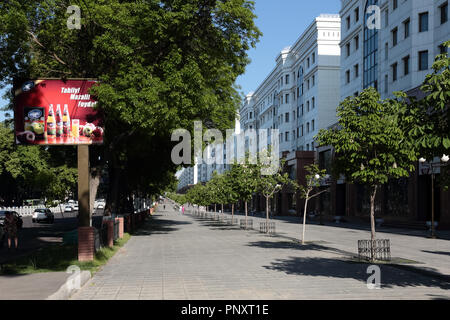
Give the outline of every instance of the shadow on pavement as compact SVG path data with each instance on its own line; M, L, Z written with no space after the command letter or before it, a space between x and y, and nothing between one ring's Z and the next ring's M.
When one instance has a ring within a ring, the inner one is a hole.
M450 256L450 252L438 251L420 250L423 252L429 253L442 255L446 255Z
M151 219L147 220L143 226L139 229L133 233L133 236L146 236L154 234L164 234L176 231L180 229L174 226L183 225L192 224L191 222L183 221L175 221L171 220L163 219L159 217L155 218L152 217Z
M270 249L289 249L306 251L309 250L316 250L332 252L342 254L348 256L354 254L341 250L331 247L319 244L318 242L311 243L306 242L303 246L299 241L258 241L256 242L252 242L246 245L253 247L258 247Z
M337 278L344 279L354 279L366 283L367 279L372 273L368 274L367 271L369 264L349 262L335 259L325 258L299 257L291 257L288 259L278 259L269 266L263 266L267 269L283 272L287 274L299 275L317 277ZM412 272L385 265L378 265L381 270L381 282L382 288L388 288L396 286L403 287L416 287L421 286L442 288L440 289L450 290L450 282L427 276L418 275ZM334 280L330 279L330 282Z

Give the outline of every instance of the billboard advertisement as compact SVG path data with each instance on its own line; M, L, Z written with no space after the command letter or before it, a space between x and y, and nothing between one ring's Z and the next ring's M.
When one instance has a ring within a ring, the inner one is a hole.
M15 129L16 143L27 145L66 145L103 144L103 119L101 115L95 108L97 102L89 93L89 89L96 84L95 80L82 79L78 80L40 79L27 81L15 90L14 105Z

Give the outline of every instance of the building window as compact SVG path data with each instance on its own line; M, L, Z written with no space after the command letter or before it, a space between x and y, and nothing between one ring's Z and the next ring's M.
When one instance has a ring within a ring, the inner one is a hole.
M387 10L385 10L385 27L387 28L389 24L389 11Z
M297 126L297 138L299 138L299 128Z
M359 64L356 64L354 67L354 77L357 78L358 78L359 74Z
M394 0L392 1L393 3L393 10L397 9L398 5L398 0Z
M315 129L315 120L312 120L311 124L312 128L312 131L316 130Z
M288 123L289 121L289 113L285 113L285 122Z
M316 108L315 107L315 99L313 96L312 101L312 109Z
M395 28L391 31L392 37L392 46L396 46L397 44L398 36L397 38L398 34L398 29L397 27Z
M365 12L364 27L364 36L363 43L364 41L363 66L363 87L364 89L371 86L378 90L378 31L376 28L372 29L368 29L367 23L372 14L371 12L368 12L367 7L373 5L378 5L378 0L368 0L366 4Z
M307 58L307 68L311 67L310 66L310 58Z
M409 18L403 22L404 30L404 37L405 39L409 37L410 33L410 20Z
M289 132L285 132L285 141L288 142L289 140Z
M288 84L289 84L289 75L286 75L285 78L285 83Z
M354 10L355 16L355 22L358 22L359 20L359 7L358 7Z
M404 75L408 75L409 73L409 69L410 57L409 55L403 58L404 74Z
M310 103L311 102L307 101L307 112L311 111L310 110Z
M348 57L350 54L350 43L347 43L346 46L346 56Z
M357 36L354 38L355 50L356 52L359 48L359 36Z
M440 23L443 24L447 22L448 20L448 2L447 2L440 6Z
M388 76L386 73L385 77L384 86L384 92L387 93L388 91Z
M397 79L397 63L395 63L391 66L392 68L392 77L393 81L396 81Z
M448 50L448 47L442 44L442 45L439 46L439 50L440 54L446 54Z
M308 78L307 84L307 88L309 91L310 87L310 81Z
M252 112L250 112L250 119L252 119Z
M346 83L348 84L350 81L350 72L348 69L346 72Z
M303 138L304 134L304 127L305 126L301 125L301 135Z
M355 91L353 95L355 96L353 97L358 97L359 94L357 90L356 93Z
M423 32L428 31L428 12L424 12L419 14L419 32Z
M307 133L311 132L310 131L310 124L311 123L307 122Z
M316 85L315 84L315 75L313 75L312 78L312 86Z
M314 65L315 61L315 53L312 53L312 62Z
M351 22L351 20L349 19L351 19L349 15L346 19L346 22L347 30L349 30Z
M285 103L288 104L289 102L289 94L286 94L285 97Z
M422 51L420 52L419 53L419 71L428 70L428 51Z
M301 114L303 117L304 113L304 104L302 104L301 107Z

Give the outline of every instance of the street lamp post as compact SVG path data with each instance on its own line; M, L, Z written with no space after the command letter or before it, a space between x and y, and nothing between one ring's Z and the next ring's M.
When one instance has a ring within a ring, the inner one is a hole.
M438 168L441 167L446 166L449 160L449 156L448 156L444 154L442 158L440 160L444 163L430 163L431 171L431 202L431 234L430 238L436 238L435 231L434 217L435 209L434 187L435 175L434 168ZM420 163L425 163L426 159L422 157L419 160Z

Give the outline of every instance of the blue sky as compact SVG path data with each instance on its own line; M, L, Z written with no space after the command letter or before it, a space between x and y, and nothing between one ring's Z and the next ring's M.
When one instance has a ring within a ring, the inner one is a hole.
M275 66L275 58L282 49L293 44L295 41L310 24L314 18L322 13L338 13L340 8L340 0L255 0L255 12L257 16L256 24L263 34L256 46L256 48L249 51L249 56L252 61L247 67L244 75L240 76L237 80L237 84L241 86L241 91L245 94L255 90L258 86ZM0 98L0 108L5 106L6 102ZM0 120L3 119L3 113L0 111ZM1 97L5 91L0 91Z

